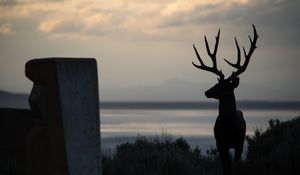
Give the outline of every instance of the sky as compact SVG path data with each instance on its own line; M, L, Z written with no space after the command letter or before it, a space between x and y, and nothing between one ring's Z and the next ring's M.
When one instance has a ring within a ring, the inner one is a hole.
M32 58L59 57L91 57L97 59L99 78L100 101L206 101L205 91L217 83L217 78L214 74L197 69L192 66L192 61L198 62L192 46L195 44L206 65L212 65L206 51L203 37L205 34L212 48L219 28L221 31L217 58L219 66L227 77L235 69L227 65L224 58L234 62L237 56L234 40L235 36L240 44L248 51L250 43L247 35L253 36L252 24L255 25L259 36L256 49L245 72L240 77L240 85L235 91L237 100L300 101L300 78L299 73L300 59L299 55L300 47L300 1L293 0L160 0L64 0L0 0L0 90L13 92L30 93L33 84L24 75L24 64Z

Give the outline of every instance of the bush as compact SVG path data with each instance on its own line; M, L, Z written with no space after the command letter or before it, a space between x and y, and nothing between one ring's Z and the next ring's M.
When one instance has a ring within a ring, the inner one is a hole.
M300 150L300 116L292 120L284 122L280 122L279 120L270 120L267 130L263 132L257 129L253 137L247 137L248 145L248 149L247 160L243 164L241 169L248 174L270 174L274 175L291 174L300 174L299 164Z
M197 148L191 149L190 145L182 137L175 140L166 136L151 138L147 138L139 135L134 143L125 143L118 146L114 155L106 156L103 157L103 175L110 175L193 175L211 175L222 174L222 169L218 158L216 149L212 148L206 151L206 155L202 153L201 149ZM247 137L248 147L247 159L233 164L233 174L254 175L271 175L294 174L300 174L299 162L300 152L300 116L292 120L284 122L277 120L270 120L269 125L265 131L257 129L253 137Z
M118 146L114 155L110 157L104 156L103 161L103 175L168 175L170 174L175 175L199 175L203 174L207 175L218 174L221 172L221 167L218 161L216 161L216 155L210 154L204 156L199 148L191 149L190 145L183 138L179 138L173 141L171 137L162 136L162 137L147 138L139 135L134 143L125 143Z

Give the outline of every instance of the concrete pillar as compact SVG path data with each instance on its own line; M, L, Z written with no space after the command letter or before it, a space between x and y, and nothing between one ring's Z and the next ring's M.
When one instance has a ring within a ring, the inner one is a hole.
M26 63L26 75L33 83L33 87L29 99L31 110L35 113L40 116L40 119L46 122L46 131L42 131L47 134L48 145L46 150L50 152L43 155L48 155L47 162L48 167L46 172L39 172L33 171L35 165L39 160L35 158L30 159L32 167L28 168L27 174L35 173L55 175L101 175L101 157L99 107L98 86L97 68L96 59L56 58L48 58L46 59L35 59ZM31 156L30 152L26 155ZM36 135L40 136L40 134L32 134Z

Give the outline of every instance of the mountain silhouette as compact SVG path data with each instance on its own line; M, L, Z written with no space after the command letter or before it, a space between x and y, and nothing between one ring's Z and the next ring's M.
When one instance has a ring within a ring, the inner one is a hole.
M14 108L29 109L29 105L27 100L29 95L24 93L14 93L6 91L0 90L0 107L9 108Z

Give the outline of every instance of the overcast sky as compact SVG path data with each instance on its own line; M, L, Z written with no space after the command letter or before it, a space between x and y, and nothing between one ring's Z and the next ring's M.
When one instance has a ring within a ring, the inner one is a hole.
M213 46L218 29L222 29L218 53L218 65L227 76L234 70L224 62L224 58L234 61L237 55L234 40L235 35L240 44L248 50L249 44L248 35L253 36L251 24L255 24L259 35L257 46L246 72L240 76L240 85L236 91L236 99L241 100L300 100L300 55L300 1L296 0L170 0L100 0L96 1L82 0L0 0L0 89L13 92L30 92L32 84L24 75L24 66L27 61L33 58L54 57L93 57L97 59L99 72L100 94L101 101L205 101L204 92L217 82L216 75L194 68L191 63L197 60L192 46L194 42L205 63L210 64L205 48L203 35L207 35L209 43Z

